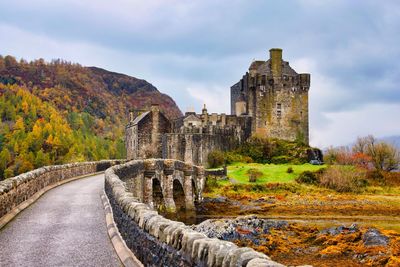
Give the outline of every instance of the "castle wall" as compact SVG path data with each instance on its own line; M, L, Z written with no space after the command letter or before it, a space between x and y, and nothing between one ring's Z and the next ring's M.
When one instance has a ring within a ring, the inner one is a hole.
M138 140L137 131L137 127L132 125L127 125L125 129L125 145L127 153L127 158L128 160L133 159L137 157L137 138Z
M237 83L231 87L231 114L233 115L237 115L236 107L236 103L240 101L240 94L241 96L240 87L240 82Z
M290 67L288 62L282 60L282 50L274 48L270 50L270 59L266 61L253 61L249 68L249 72L244 75L242 79L230 89L235 94L230 98L236 103L231 103L232 114L237 114L239 109L243 109L243 101L245 102L248 115L252 118L251 129L251 133L267 137L283 139L292 141L297 140L301 140L308 145L309 139L308 98L308 92L310 85L310 74L298 74ZM246 96L238 98L240 92Z
M171 158L192 163L196 165L207 165L207 157L210 152L214 150L228 151L236 148L243 137L241 132L237 133L234 129L214 129L214 133L202 133L202 134L194 132L176 133L165 134L164 138L165 150L163 154L163 158Z
M259 134L274 138L278 138L293 141L298 139L308 143L308 88L304 90L299 87L292 84L288 85L280 82L274 86L267 89L261 97L261 90L258 86L257 91L259 96L257 100L257 107L258 105L256 124L256 133Z
M220 150L224 151L236 148L238 144L245 141L252 135L260 135L265 137L283 139L291 141L300 140L307 144L309 140L308 95L310 84L310 74L298 74L290 67L288 62L282 60L282 50L275 48L270 50L270 58L266 61L253 61L245 74L240 81L231 87L231 115L213 113L208 114L206 106L202 109L202 113L188 112L183 117L171 122L161 113L157 105L153 105L151 109L129 123L126 129L126 143L128 159L134 159L143 158L144 147L149 146L156 149L155 157L171 158L194 163L200 165L205 165L207 161L207 155L213 150Z
M162 158L162 136L163 134L171 131L171 126L169 121L160 111L156 109L151 112L142 118L136 123L131 122L127 125L126 130L126 136L125 143L127 151L127 160L143 158L144 148L150 147L155 149L155 153L154 157Z

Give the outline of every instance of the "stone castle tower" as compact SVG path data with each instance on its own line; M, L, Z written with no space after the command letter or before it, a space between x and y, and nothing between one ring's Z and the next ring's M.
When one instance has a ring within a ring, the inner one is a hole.
M282 60L282 49L274 48L270 50L270 58L266 61L261 61L257 60L252 62L249 69L239 82L231 87L231 114L238 116L249 115L252 119L251 133L254 134L293 141L301 140L308 145L309 139L308 98L308 93L310 86L310 73L299 74L290 67L288 62Z
M239 82L231 87L231 115L213 113L209 114L204 105L201 115L189 111L182 117L170 121L161 111L157 105L152 105L148 110L134 111L130 112L130 120L126 128L126 146L128 159L134 159L143 158L146 151L151 147L156 158L171 158L193 163L197 165L206 165L208 154L214 150L228 151L234 149L253 135L260 135L266 137L282 139L292 141L298 140L308 144L309 138L308 109L308 93L310 85L310 74L298 74L290 67L288 62L282 60L282 49L272 48L270 52L270 58L266 61L253 61L246 73Z

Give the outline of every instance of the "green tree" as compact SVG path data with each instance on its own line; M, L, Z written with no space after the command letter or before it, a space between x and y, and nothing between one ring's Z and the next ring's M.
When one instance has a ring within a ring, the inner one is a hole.
M0 179L4 179L5 177L4 173L12 159L11 154L7 148L3 148L1 152L0 153Z

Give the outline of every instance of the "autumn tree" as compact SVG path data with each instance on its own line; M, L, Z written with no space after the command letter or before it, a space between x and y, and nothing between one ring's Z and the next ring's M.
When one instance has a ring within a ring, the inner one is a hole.
M377 171L390 171L395 170L399 168L400 160L400 153L398 149L393 145L383 141L377 141L376 138L371 135L364 137L359 137L353 147L353 152L357 153L361 153L369 157L374 167Z

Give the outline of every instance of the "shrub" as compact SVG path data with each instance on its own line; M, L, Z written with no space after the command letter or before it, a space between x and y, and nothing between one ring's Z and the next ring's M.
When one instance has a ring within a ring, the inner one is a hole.
M203 192L204 192L208 193L213 191L213 189L218 187L218 185L217 178L215 176L211 176L211 175L206 177L206 181L205 186Z
M384 180L387 185L396 186L400 186L400 172L383 172L382 175L383 173Z
M308 162L308 155L307 151L311 148L304 144L298 142L294 142L278 139L269 139L261 136L255 135L245 142L240 145L236 152L241 155L251 157L254 162L261 163L271 163L280 164L292 162L294 164L299 164Z
M271 158L271 163L276 164L285 164L290 162L290 158L289 157L285 155L280 155L282 156L276 156Z
M252 163L253 161L253 159L251 157L242 155L234 152L225 152L224 156L226 164L230 164L235 162Z
M317 184L318 182L318 178L316 174L310 171L305 171L303 172L294 180L298 183L313 184Z
M258 178L262 177L263 173L260 171L256 169L252 169L254 168L247 170L247 174L249 175L249 182L256 182Z
M289 173L289 174L294 172L293 168L292 167L288 167L286 172Z
M335 190L339 192L359 192L367 185L367 181L365 178L365 171L348 166L331 166L325 170L322 174L320 178L320 184L325 187Z
M368 171L366 174L366 178L370 180L381 181L385 180L384 179L384 176L382 172L377 170L371 170L373 171Z
M210 168L214 168L222 166L224 163L224 156L223 152L222 152L218 150L214 150L210 152L207 157L208 165Z
M243 156L242 158L242 162L245 163L253 163L253 159L251 157L247 156Z

